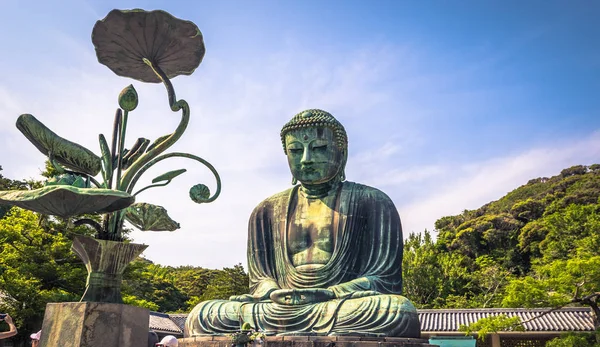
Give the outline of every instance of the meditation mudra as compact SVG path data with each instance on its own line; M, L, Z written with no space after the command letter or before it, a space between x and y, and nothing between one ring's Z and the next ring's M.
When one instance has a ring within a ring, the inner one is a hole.
M254 209L249 222L247 254L251 293L228 299L202 302L193 309L186 321L186 336L237 332L245 321L255 328L277 335L350 335L420 337L420 327L416 310L410 301L402 296L402 261L403 243L400 219L397 210L389 197L377 189L345 180L348 140L343 126L330 114L322 110L312 109L297 114L281 130L281 139L292 175L294 187L266 199Z

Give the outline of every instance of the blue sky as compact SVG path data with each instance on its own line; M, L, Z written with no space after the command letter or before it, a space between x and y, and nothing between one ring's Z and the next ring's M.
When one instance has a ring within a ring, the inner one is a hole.
M82 144L98 153L97 133L110 133L117 95L122 88L133 82L140 96L140 107L129 117L130 142L140 135L152 139L175 127L177 118L168 110L165 89L116 76L96 60L90 36L93 25L113 8L163 9L180 18L195 22L204 34L207 52L202 64L193 75L174 78L177 95L192 104L192 119L188 130L173 150L190 152L206 158L223 174L223 194L214 204L198 206L186 199L189 186L202 182L214 187L209 174L195 163L173 160L145 176L148 180L165 171L185 167L190 171L166 188L150 191L139 200L163 205L183 227L174 233L133 233L134 241L151 245L144 255L160 264L222 267L245 262L246 225L251 209L263 199L290 186L291 179L279 141L279 128L297 112L311 107L331 111L347 128L350 144L347 179L378 187L390 195L401 214L405 234L431 229L436 218L479 207L536 177L556 175L567 166L600 162L600 46L600 2L524 1L85 1L23 2L0 0L0 67L0 137L2 174L10 178L38 177L44 158L13 126L20 113L31 113L62 136Z

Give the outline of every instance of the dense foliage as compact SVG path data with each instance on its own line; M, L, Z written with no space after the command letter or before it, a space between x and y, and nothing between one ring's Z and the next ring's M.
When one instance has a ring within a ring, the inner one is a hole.
M82 262L70 249L74 234L92 235L95 231L85 226L74 227L71 220L64 220L37 214L33 212L14 207L4 207L0 212L0 312L7 312L13 317L20 333L13 341L27 341L28 335L40 329L43 318L45 305L49 302L79 301L84 291L87 272ZM124 277L122 294L126 303L143 307L162 312L188 312L199 301L211 299L225 299L232 295L245 294L248 290L248 277L241 265L217 270L188 266L174 268L159 265L141 257L128 266ZM39 187L42 183L31 181L14 181L0 175L0 190L29 189ZM43 176L51 177L53 173L47 169ZM7 327L0 323L0 332ZM92 219L98 216L87 216Z
M579 165L563 170L558 176L537 178L510 192L499 200L491 202L475 210L466 210L458 215L439 218L435 224L436 240L428 233L410 235L405 244L403 267L405 284L405 295L422 308L529 307L558 307L568 305L583 305L591 307L599 318L600 273L600 164L588 166Z

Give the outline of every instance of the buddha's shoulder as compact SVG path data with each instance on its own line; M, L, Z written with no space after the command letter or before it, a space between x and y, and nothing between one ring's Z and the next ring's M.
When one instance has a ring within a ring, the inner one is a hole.
M265 199L257 205L256 209L261 209L267 207L271 207L279 204L285 201L288 201L291 193L294 188L295 187L291 187L291 188L285 190L281 192L275 194Z
M351 189L354 193L366 198L378 198L388 200L390 200L389 196L385 193L379 189L371 186L354 182L344 181L344 189Z

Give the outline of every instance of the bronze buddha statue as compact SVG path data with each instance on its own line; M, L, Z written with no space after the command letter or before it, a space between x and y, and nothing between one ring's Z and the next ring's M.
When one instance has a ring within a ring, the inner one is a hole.
M250 294L232 297L228 300L216 300L203 302L196 306L187 318L185 329L186 336L237 332L245 322L269 334L288 335L356 335L410 337L420 337L420 326L416 310L410 301L402 296L402 260L403 242L400 219L397 210L389 197L377 189L345 180L345 166L347 158L347 135L342 125L330 114L322 110L312 109L297 114L282 129L281 138L293 179L294 187L266 199L255 208L249 220L247 257L250 281Z

